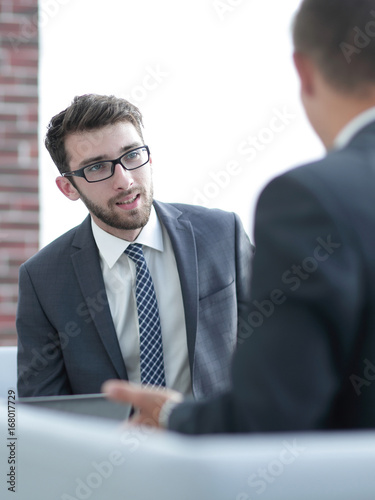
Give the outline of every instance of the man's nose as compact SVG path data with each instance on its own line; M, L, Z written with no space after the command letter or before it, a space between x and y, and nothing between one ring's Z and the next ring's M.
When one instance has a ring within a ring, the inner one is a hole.
M114 173L112 177L115 190L116 189L122 189L127 190L133 185L134 181L133 176L131 171L127 170L119 163L117 163L114 169Z

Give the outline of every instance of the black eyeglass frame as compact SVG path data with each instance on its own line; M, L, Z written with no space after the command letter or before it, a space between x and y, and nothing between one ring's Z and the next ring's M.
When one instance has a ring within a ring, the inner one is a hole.
M100 182L108 179L114 175L115 167L118 163L126 170L130 171L135 170L142 167L149 162L150 158L150 151L148 145L143 145L128 151L123 154L118 158L114 160L102 160L102 162L98 161L91 164L85 166L77 170L73 171L65 172L61 174L64 177L68 177L73 176L80 177L84 178L87 182L92 183ZM99 180L88 180L85 175L84 170L87 168L92 167L96 165L104 162L108 162L112 163L111 172L109 176ZM137 167L131 168L126 167L121 161L123 157L128 155L135 151L140 149L146 149L148 157L147 161Z

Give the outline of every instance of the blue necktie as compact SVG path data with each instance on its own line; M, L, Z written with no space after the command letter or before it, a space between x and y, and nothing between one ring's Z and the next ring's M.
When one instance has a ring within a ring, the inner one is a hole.
M162 340L159 314L157 302L151 275L147 266L144 256L141 244L130 244L124 252L132 259L136 266L136 297L140 336L140 360L141 382L143 384L165 386L165 381Z

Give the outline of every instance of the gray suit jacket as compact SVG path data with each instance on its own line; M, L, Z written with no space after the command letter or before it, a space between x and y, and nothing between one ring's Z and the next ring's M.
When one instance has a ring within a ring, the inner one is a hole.
M90 216L82 224L66 233L41 250L20 267L17 325L19 346L18 363L18 391L20 396L91 393L100 392L101 384L109 378L127 379L127 374L108 304L96 245L91 230ZM198 398L219 392L228 387L231 356L236 345L237 323L249 299L249 278L252 247L237 216L231 213L194 206L153 202L155 208L170 237L175 254L181 285L186 322L188 350L194 396Z
M330 152L324 159L293 170L273 180L261 194L256 211L255 226L256 253L253 261L251 295L247 319L242 325L239 340L243 342L234 357L232 390L207 402L184 403L171 414L170 425L172 429L188 433L302 431L320 429L342 429L375 428L375 122L358 133L344 149Z

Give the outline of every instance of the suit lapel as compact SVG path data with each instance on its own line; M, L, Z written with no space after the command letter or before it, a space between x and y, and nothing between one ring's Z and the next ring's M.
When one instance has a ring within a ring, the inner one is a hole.
M76 248L72 256L73 266L75 270L79 285L87 307L90 312L91 319L116 370L120 378L127 379L126 370L109 307L99 259L98 251L92 233L90 216L83 223L77 233L72 245Z
M198 315L198 269L196 245L194 234L190 220L184 220L182 212L171 205L158 202L154 202L155 208L170 237L175 256L180 279L185 315L188 348L190 367L193 371L193 365Z

